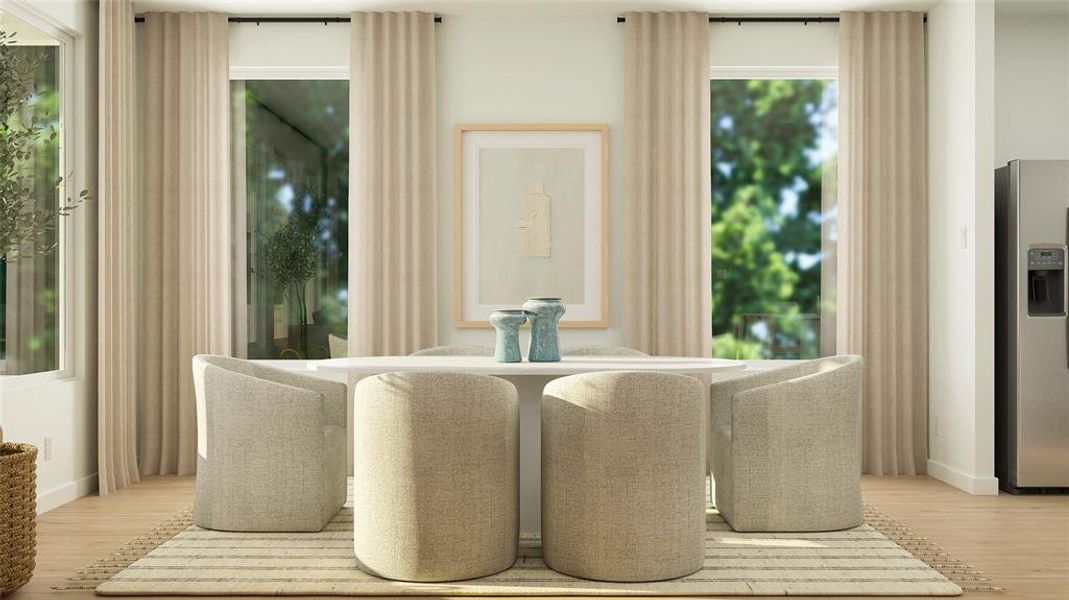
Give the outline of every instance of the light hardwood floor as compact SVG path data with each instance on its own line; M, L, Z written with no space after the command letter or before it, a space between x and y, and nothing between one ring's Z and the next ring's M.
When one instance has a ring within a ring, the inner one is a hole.
M971 496L927 477L865 477L863 484L865 500L913 528L956 557L982 570L1005 593L966 594L966 598L1069 599L1069 496ZM192 502L192 478L148 478L134 487L105 498L94 496L83 498L44 515L39 522L38 566L35 578L25 587L9 597L13 600L41 599L57 600L93 597L90 592L60 592L51 590L76 569L110 553L114 548L146 531Z

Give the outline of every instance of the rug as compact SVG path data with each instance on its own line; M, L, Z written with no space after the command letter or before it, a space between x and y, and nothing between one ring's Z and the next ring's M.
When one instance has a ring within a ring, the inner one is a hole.
M96 586L98 595L538 595L649 595L688 596L711 595L804 595L943 596L960 594L962 588L872 526L873 522L888 524L888 519L873 509L866 510L867 524L848 531L805 534L751 534L733 532L715 510L708 511L706 560L703 569L692 575L671 581L635 584L596 582L573 578L548 569L538 556L522 556L510 570L485 578L453 583L419 584L383 580L358 571L352 551L352 509L348 506L320 533L288 534L255 534L207 531L191 525L188 510L132 543L109 564L98 564L87 569L68 589ZM974 576L967 568L957 575Z

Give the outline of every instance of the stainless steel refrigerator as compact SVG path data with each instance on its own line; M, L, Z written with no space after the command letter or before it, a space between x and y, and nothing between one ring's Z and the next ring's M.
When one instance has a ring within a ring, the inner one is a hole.
M995 381L996 391L996 474L1002 488L1014 492L1069 491L1069 322L1067 318L1067 241L1069 237L1069 160L1016 160L995 171L996 206L996 277L995 281L996 339Z

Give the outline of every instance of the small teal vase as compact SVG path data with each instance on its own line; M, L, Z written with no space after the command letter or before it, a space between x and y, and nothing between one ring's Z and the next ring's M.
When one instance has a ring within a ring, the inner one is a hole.
M497 310L490 315L489 321L496 330L495 361L505 363L520 362L522 358L519 343L519 328L528 320L524 310Z
M531 322L531 334L528 360L532 362L560 362L560 350L558 332L558 322L566 310L561 298L543 298L528 298L523 307L524 311Z

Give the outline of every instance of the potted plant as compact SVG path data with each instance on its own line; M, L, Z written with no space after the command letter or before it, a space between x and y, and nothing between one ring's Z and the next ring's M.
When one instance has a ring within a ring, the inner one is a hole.
M315 241L315 228L298 216L291 215L283 225L269 237L264 252L264 259L268 277L281 289L288 299L299 329L298 352L301 358L309 357L308 324L308 314L306 300L306 283L317 273L318 251Z

